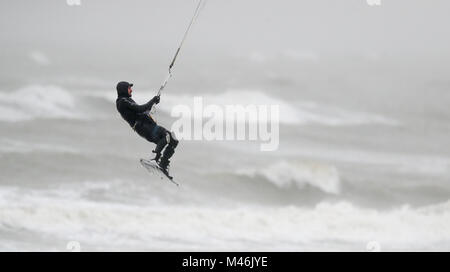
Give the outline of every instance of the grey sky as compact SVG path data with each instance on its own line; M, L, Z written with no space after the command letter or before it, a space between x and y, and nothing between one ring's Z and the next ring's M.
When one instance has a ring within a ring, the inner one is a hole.
M370 52L390 54L449 56L450 19L448 15L450 2L441 0L426 1L406 0L382 0L382 5L378 7L371 7L363 0L276 0L208 0L206 5L190 37L187 46L199 51L204 50L246 54L255 50L265 52L278 52L288 50L304 50L326 54L337 55ZM193 0L122 0L118 1L102 0L82 0L81 7L69 7L64 0L51 0L27 1L23 0L7 1L0 2L1 42L7 48L16 47L63 48L75 50L86 48L102 49L134 47L137 51L168 47L175 48L197 3Z

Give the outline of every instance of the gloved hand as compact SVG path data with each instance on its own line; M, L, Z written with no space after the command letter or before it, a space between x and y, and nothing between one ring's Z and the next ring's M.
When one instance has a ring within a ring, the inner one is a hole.
M151 100L155 101L153 102L157 104L160 102L160 96L156 96Z

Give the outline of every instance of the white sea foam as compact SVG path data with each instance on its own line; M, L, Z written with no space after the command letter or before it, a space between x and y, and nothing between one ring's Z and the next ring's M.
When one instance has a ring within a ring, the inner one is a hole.
M250 169L246 168L237 170L237 174L252 177L262 177L271 183L281 188L290 188L294 186L300 189L304 188L307 185L317 188L326 193L335 194L340 194L340 178L337 169L333 166L312 162L293 162L281 161L262 168L256 169Z
M0 121L4 121L11 122L29 120L40 118L66 118L70 119L75 118L83 118L82 114L76 111L76 102L74 97L69 91L57 86L49 86L31 85L14 91L3 91L0 97Z
M304 250L329 250L333 248L341 250L365 250L368 242L377 241L384 250L436 250L449 248L450 234L448 227L450 220L450 201L420 208L412 208L406 205L388 211L360 208L348 202L331 203L323 202L312 208L292 207L294 206L280 207L213 208L206 206L142 206L90 201L71 197L34 193L2 187L0 191L0 228L18 231L31 231L42 237L47 237L53 241L62 241L60 250L65 250L65 244L72 240L79 241L84 249L117 250ZM34 246L38 250L48 250L41 243ZM16 248L6 248L2 245L1 250L21 250Z

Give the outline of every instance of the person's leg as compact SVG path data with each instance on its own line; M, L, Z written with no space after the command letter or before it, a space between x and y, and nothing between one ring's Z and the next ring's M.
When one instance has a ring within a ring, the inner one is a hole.
M137 133L151 142L156 143L156 147L153 153L156 153L155 158L153 158L163 170L167 172L170 161L169 159L172 157L178 144L178 140L176 139L174 134L168 131L164 128L160 126L150 126L145 122L136 127ZM162 153L162 158L160 157Z
M144 121L141 121L137 122L134 128L138 135L139 135L148 141L152 142L152 131L153 127L148 124L148 123Z
M156 148L152 151L157 155L151 160L155 160L157 163L160 158L162 150L163 150L167 143L165 129L156 125L156 126L144 120L137 123L136 127L135 125L135 130L140 136L144 138L148 141L156 144Z
M178 140L176 139L174 134L172 133L167 132L167 146L164 151L163 155L159 164L160 167L166 171L169 165L170 161L169 159L172 157L178 144Z
M156 143L155 151L154 149L152 152L155 153L155 158L151 159L157 162L158 162L161 156L162 151L167 144L170 139L167 136L168 133L163 127L157 126L153 129L152 137L153 135L153 142Z

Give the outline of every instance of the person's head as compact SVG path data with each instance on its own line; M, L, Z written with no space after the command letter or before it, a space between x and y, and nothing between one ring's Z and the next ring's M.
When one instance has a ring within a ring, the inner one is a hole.
M132 88L133 84L123 81L122 81L118 83L116 87L117 93L119 97L131 97L132 92Z

